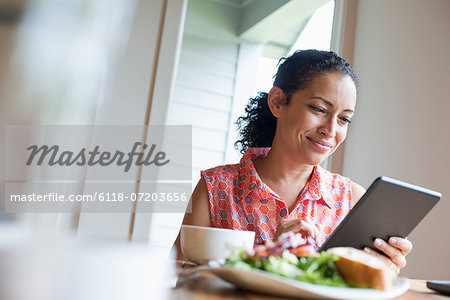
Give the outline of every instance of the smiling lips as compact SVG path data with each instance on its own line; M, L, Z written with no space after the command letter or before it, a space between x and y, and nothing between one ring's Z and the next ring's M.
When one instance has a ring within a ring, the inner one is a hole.
M312 143L316 148L317 149L322 152L326 152L330 150L332 147L332 145L324 141L316 140L309 137L306 138L312 142Z

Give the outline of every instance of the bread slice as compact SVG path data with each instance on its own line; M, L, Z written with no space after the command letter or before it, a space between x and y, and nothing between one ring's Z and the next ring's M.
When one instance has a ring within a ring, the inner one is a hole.
M335 262L337 268L344 280L347 282L380 290L388 290L392 289L395 273L388 267L386 265L384 261L365 252L364 251L349 247L339 247L328 249L331 253L339 257L339 260Z

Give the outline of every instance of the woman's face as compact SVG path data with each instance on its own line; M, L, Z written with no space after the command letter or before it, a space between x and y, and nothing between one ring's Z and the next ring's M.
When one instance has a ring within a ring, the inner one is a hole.
M354 113L356 102L356 87L350 76L337 73L327 73L316 77L312 80L307 88L299 90L292 95L289 103L280 106L276 133L274 142L279 143L288 151L289 155L295 155L296 160L309 165L316 165L322 162L337 149L338 146L345 140L349 124Z

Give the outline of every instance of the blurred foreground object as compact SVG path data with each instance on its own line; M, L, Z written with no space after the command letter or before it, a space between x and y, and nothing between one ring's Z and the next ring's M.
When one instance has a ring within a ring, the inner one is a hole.
M174 271L174 262L152 255L147 244L131 244L92 240L78 240L71 236L56 237L45 232L37 232L18 227L8 226L0 226L0 299L5 300L55 300L63 299L70 300L81 299L85 300L96 299L166 299L170 288L169 283Z

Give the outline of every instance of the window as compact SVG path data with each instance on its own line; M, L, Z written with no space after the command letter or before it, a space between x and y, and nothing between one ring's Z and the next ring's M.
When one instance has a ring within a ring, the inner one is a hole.
M299 35L297 39L288 52L287 56L299 49L309 49L330 50L331 46L331 39L335 1L329 1L316 10L311 17L304 28ZM256 73L255 84L252 95L256 96L259 91L269 92L273 84L273 80L276 73L279 58L274 58L263 56L261 56L258 61ZM243 115L248 99L242 98L236 98L233 104L241 113L238 115ZM239 161L241 155L237 150L231 149L226 150L232 153L227 153L227 158L230 162L234 161L235 162ZM228 138L234 142L236 139L236 133L231 130L228 133ZM231 120L234 122L237 120Z

